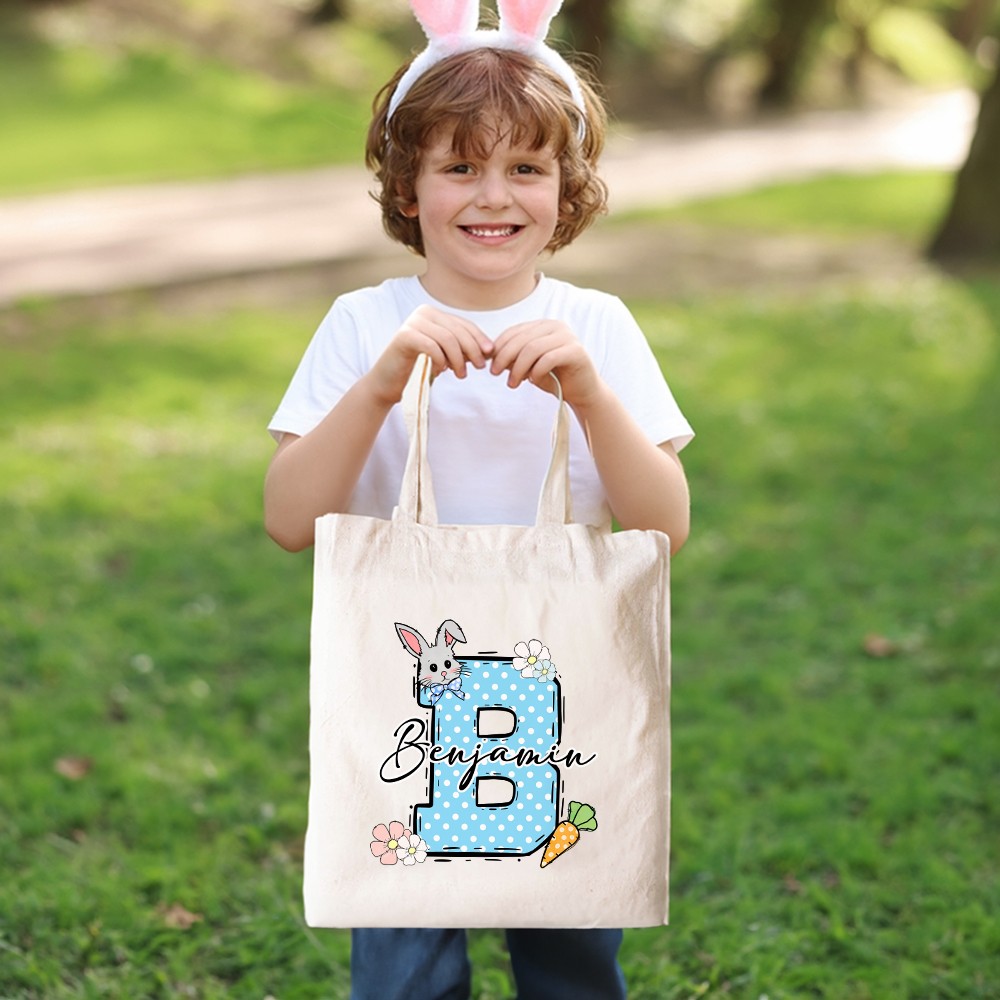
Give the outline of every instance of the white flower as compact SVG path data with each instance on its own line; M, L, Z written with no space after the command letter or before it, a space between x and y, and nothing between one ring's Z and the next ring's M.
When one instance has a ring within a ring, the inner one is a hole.
M549 650L538 639L532 639L527 642L518 642L514 648L515 655L513 659L514 668L520 671L522 677L529 678L535 678L537 666L542 660L548 660L550 656Z
M555 666L549 659L543 659L538 662L535 668L534 678L543 681L549 681L553 680L557 677Z
M411 866L417 863L423 863L427 856L427 845L416 833L400 838L396 851L397 857L405 866Z

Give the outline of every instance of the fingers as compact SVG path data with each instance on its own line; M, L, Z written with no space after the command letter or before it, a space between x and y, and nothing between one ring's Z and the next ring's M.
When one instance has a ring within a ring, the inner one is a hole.
M543 320L518 325L510 328L496 339L490 371L497 376L506 369L510 388L516 388L526 381L551 394L558 394L556 384L549 376L554 373L559 379L564 400L571 405L584 404L600 387L600 378L591 358L584 347L569 328L563 322Z
M425 304L414 311L400 329L376 366L387 375L385 381L393 386L386 394L398 399L418 354L430 356L435 375L450 369L459 380L466 377L469 362L481 370L489 363L493 376L506 371L508 387L516 388L527 381L547 392L557 393L556 385L549 375L555 373L560 379L564 398L571 403L591 393L599 380L592 361L581 343L564 323L553 320L532 321L508 328L494 343L473 322Z
M524 323L509 329L497 340L491 370L494 375L508 370L508 385L515 389L526 380L547 391L554 391L555 387L548 375L556 369L575 366L587 359L582 346L562 323Z
M469 321L425 305L418 308L408 317L374 365L368 376L375 398L391 405L399 401L418 355L424 354L430 357L434 375L450 369L459 378L465 378L469 361L479 369L485 366L487 357L492 353L493 344L477 326Z
M549 375L557 369L564 367L570 359L568 348L547 338L542 340L535 340L525 345L510 366L508 376L508 385L516 390L525 380L550 392L555 392L555 385Z
M545 330L540 330L538 323L523 323L508 329L497 339L490 368L492 375L498 375L508 370L508 385L514 388L523 381L527 368L525 367L528 357L521 358L533 343L537 346L541 339L547 335ZM532 351L530 357L532 366L541 355L536 351Z
M459 378L466 378L468 362L480 369L485 368L486 360L493 348L493 344L476 325L465 319L425 305L418 308L406 321L398 336L403 342L400 346L415 354L424 353L431 357L435 374L449 368Z

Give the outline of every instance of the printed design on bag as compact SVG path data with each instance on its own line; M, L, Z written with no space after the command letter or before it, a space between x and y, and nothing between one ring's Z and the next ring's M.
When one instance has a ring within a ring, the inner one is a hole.
M541 862L540 867L544 868L565 853L579 841L581 831L592 831L597 829L596 813L592 806L574 801L569 804L568 818L554 830L546 846Z
M384 865L393 865L400 861L406 866L411 866L417 863L423 863L427 857L427 845L420 838L416 836L399 821L392 821L388 825L380 824L375 827L372 832L373 839L370 845L371 853Z
M417 684L426 693L431 705L436 705L447 692L463 700L468 696L462 689L463 677L468 676L469 670L461 665L454 652L455 642L467 642L464 633L457 623L449 619L440 624L433 644L428 643L415 628L395 622L396 633L406 649L417 657Z
M492 652L458 656L455 646L468 641L459 623L446 618L430 644L414 626L395 622L396 633L405 650L415 658L414 694L418 705L430 714L404 720L393 733L396 748L382 763L378 774L385 783L399 782L424 768L428 784L428 800L414 806L408 827L399 821L374 827L370 851L383 864L414 865L430 857L436 861L475 857L520 859L537 851L565 833L566 841L559 840L553 859L579 840L579 831L597 829L593 808L571 802L568 821L558 823L564 770L589 765L598 756L560 747L564 707L561 684L548 648L539 638L516 642L512 656Z
M519 670L522 677L538 679L543 681L556 679L555 665L551 660L548 648L535 638L526 642L519 642L515 645L513 662L515 669Z

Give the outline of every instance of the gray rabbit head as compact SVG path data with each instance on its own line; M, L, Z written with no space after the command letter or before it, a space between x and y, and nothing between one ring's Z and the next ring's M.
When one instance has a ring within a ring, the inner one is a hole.
M447 684L467 672L462 669L454 651L455 642L467 642L466 638L460 626L454 621L449 619L442 622L438 629L434 643L428 643L417 629L404 624L395 623L396 632L405 649L417 659L417 682L421 687L433 684Z

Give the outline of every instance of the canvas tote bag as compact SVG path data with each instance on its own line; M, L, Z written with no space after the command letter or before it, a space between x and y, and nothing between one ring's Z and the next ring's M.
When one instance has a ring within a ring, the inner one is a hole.
M421 357L406 392L411 444L398 507L391 521L342 513L317 519L310 680L310 791L304 869L306 923L326 927L596 927L650 926L667 923L669 818L669 539L655 530L617 532L568 522L568 412L560 397L552 457L533 526L454 526L437 524L427 451L430 363Z

